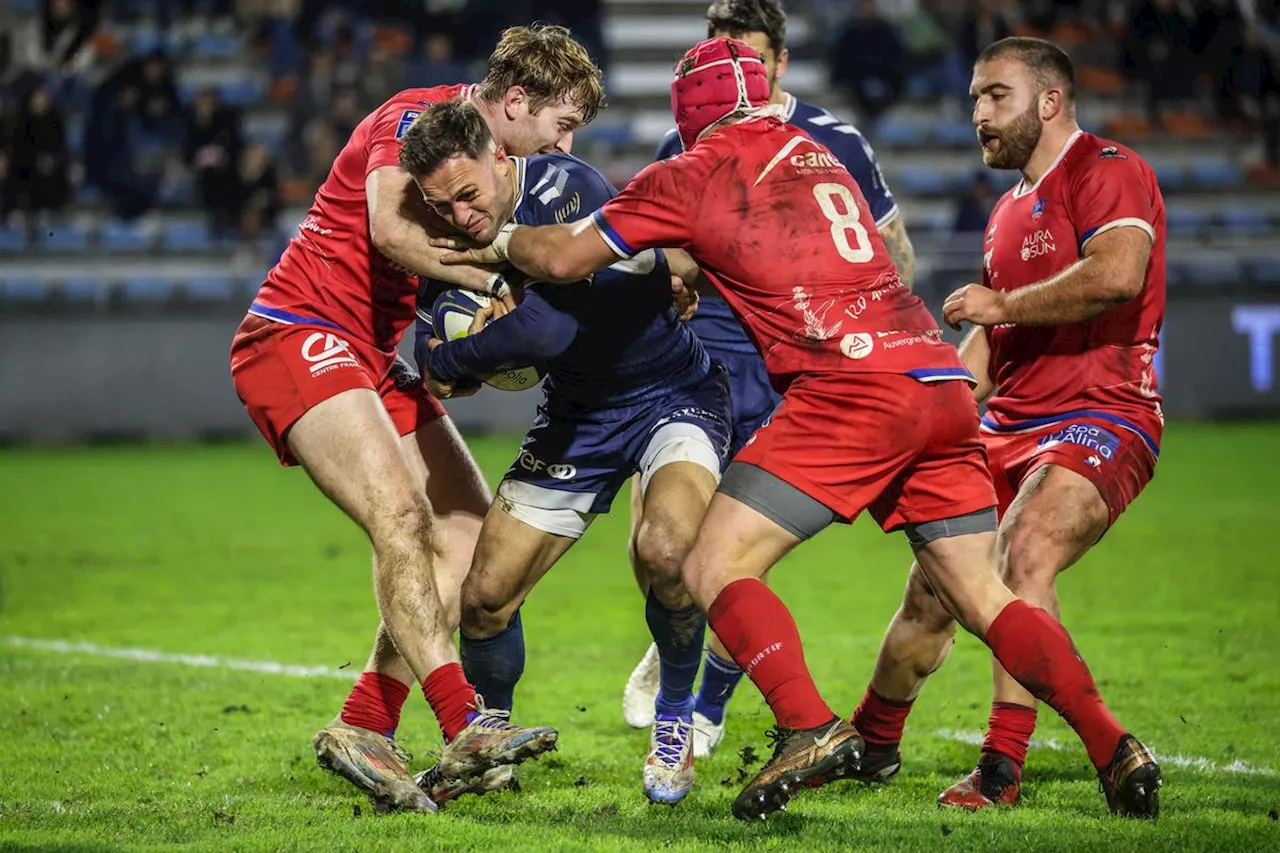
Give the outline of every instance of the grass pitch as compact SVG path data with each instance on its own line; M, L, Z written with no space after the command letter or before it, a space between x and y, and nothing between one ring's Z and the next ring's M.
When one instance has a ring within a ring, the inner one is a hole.
M904 772L884 789L843 782L805 795L766 823L743 825L729 815L748 747L761 756L771 717L747 681L729 705L729 734L715 757L698 765L698 785L678 808L651 806L643 798L640 775L648 734L625 727L620 712L621 686L648 643L641 603L625 560L625 495L536 590L523 612L530 660L516 699L517 717L560 727L561 750L518 770L522 792L459 800L439 815L375 816L366 799L315 766L309 737L335 713L366 654L375 620L366 541L297 471L280 470L265 445L3 452L0 467L0 848L96 850L185 846L214 850L566 849L953 850L1280 850L1280 748L1273 733L1280 714L1280 591L1272 533L1280 524L1280 425L1200 426L1172 424L1155 481L1097 550L1060 581L1065 620L1117 714L1165 760L1163 815L1156 826L1109 818L1083 751L1054 714L1042 711L1021 808L974 815L938 810L934 797L972 766L990 700L986 649L965 636L921 697L907 727ZM838 712L850 713L865 687L880 635L897 603L908 562L907 544L863 521L829 531L797 551L775 573L775 587L795 611L818 684ZM402 741L427 765L439 735L417 689L401 722ZM516 448L512 439L482 439L471 444L490 478L498 477ZM342 670L341 675L233 669L236 660Z

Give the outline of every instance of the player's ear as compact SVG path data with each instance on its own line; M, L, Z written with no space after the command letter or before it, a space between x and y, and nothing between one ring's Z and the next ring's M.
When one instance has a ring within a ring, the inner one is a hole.
M1065 104L1062 90L1058 88L1050 88L1041 93L1040 98L1039 114L1042 121L1048 121L1059 115L1063 110Z
M528 99L526 91L520 85L512 85L503 96L503 107L508 119L514 121L528 113Z
M778 55L777 59L775 80L780 80L785 76L789 62L789 50L785 47Z

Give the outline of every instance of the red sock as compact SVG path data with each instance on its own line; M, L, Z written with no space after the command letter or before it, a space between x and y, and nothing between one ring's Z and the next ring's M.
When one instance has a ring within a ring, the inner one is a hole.
M801 641L796 625L785 605L758 579L743 579L730 584L723 589L708 611L708 623L737 663L759 688L780 726L795 729L813 728L832 719L835 715L820 696L805 663Z
M393 737L398 726L402 708L409 691L409 686L389 676L376 672L362 672L347 699L339 717L345 723L377 732L387 737Z
M885 699L869 686L863 699L850 720L870 749L888 750L897 746L901 739L906 719L915 700L898 701Z
M1014 600L1005 607L988 628L984 640L1009 674L1038 699L1049 705L1062 716L1082 740L1092 763L1100 769L1108 765L1125 731L1103 703L1094 680L1064 628L1047 612L1022 600Z
M423 692L437 719L446 742L450 741L465 728L475 714L476 700L476 689L468 682L460 663L451 663L440 667L429 674L422 684Z
M1015 766L1015 774L1020 780L1021 770L1025 762L1030 739L1035 728L1037 713L1036 709L1013 703L993 702L987 730L982 749L984 754L997 753L1011 759Z

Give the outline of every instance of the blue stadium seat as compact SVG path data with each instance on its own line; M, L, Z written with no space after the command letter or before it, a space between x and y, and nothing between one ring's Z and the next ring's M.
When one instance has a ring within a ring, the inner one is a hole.
M1184 184L1184 172L1181 165L1166 162L1148 161L1156 175L1159 186L1165 192L1179 190Z
M27 236L25 229L0 226L0 254L9 254L24 251L28 245Z
M1224 226L1232 232L1239 234L1258 234L1270 230L1270 222L1268 214L1263 210L1244 204L1230 204L1221 210L1219 216Z
M248 79L244 80L231 80L225 81L218 87L222 100L228 105L241 107L253 104L263 97L263 89L261 83L256 80Z
M103 224L99 231L99 242L102 249L108 253L119 254L147 252L150 248L154 238L148 229L136 223L111 221Z
M1209 287L1234 284L1240 281L1241 273L1238 262L1232 259L1203 258L1192 260L1184 260L1176 265L1179 271L1179 279L1189 285Z
M190 105L194 100L197 93L201 88L187 81L179 80L177 83L177 89L179 100L184 104Z
M158 49L164 49L168 47L165 36L162 32L152 29L140 29L133 32L128 39L128 45L131 52L140 55L150 53Z
M206 223L202 221L180 221L168 222L163 226L161 240L163 248L168 251L179 252L203 252L210 251L213 247L213 241Z
M89 243L89 232L83 227L69 223L57 224L42 228L37 231L37 237L40 247L47 251L65 253L79 253L87 250Z
M30 13L36 12L39 4L39 0L6 0L5 5L7 9L13 12Z
M195 187L194 182L187 180L176 180L163 183L160 190L159 197L161 204L168 206L178 206L192 204L195 200Z
M920 147L925 141L925 134L919 126L911 122L890 119L886 119L879 122L875 129L875 141L877 145L896 147Z
M927 99L933 95L933 85L929 78L923 75L914 75L907 80L906 89L906 98L913 100L922 100Z
M8 301L21 302L38 302L44 300L48 294L48 288L47 283L39 279L28 277L17 277L13 278L0 278L0 297Z
M619 122L607 123L593 122L575 134L575 138L579 138L619 147L631 145L634 141L634 132L630 122Z
M1188 168L1189 177L1196 183L1204 188L1223 189L1232 188L1238 186L1243 182L1244 176L1243 170L1236 164L1228 160L1210 160L1195 161Z
M933 127L934 138L941 144L955 146L976 145L977 139L974 126L968 122L941 122Z
M244 127L244 134L247 140L252 143L260 143L274 150L279 150L283 144L288 132L288 126L277 122L260 122L246 121Z
M896 178L889 183L895 190L899 190L907 194L926 195L938 195L944 193L950 189L953 182L947 175L928 166L911 166L899 170Z
M85 125L84 121L75 116L69 116L65 126L66 134L66 141L70 151L77 153L81 152L83 148L85 135Z
M63 296L69 301L85 303L90 302L100 302L105 300L108 294L110 282L104 278L82 277L64 279L60 289Z
M174 280L164 277L138 276L123 281L123 294L127 300L135 302L145 302L152 303L166 301L171 298L176 289Z
M235 294L235 283L231 278L212 276L195 277L188 281L186 291L189 298L198 301L225 301L231 299Z
M1208 217L1202 212L1193 208L1182 207L1175 204L1167 209L1166 215L1167 223L1170 232L1180 235L1186 235L1204 228L1208 221Z
M241 40L235 36L213 33L208 33L195 39L191 45L191 49L195 57L202 59L223 60L232 58L240 52L242 45Z
M1260 258L1246 262L1246 268L1249 278L1258 283L1275 284L1280 284L1280 258Z

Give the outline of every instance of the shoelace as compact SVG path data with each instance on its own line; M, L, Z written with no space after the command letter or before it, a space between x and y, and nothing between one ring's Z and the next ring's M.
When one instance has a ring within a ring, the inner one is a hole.
M482 728L498 730L509 730L517 728L510 721L510 710L496 709L488 709L484 707L482 702L478 702L476 708L479 716L472 723Z
M692 732L692 727L690 723L678 719L676 720L657 720L654 725L654 739L657 744L654 754L659 762L669 767L678 767L682 762L682 756Z
M413 756L409 751L401 746L393 738L387 738L387 744L393 754L402 764L407 766L412 762Z
M765 733L773 749L773 753L769 763L771 763L781 755L784 749L786 742L794 731L776 726Z

